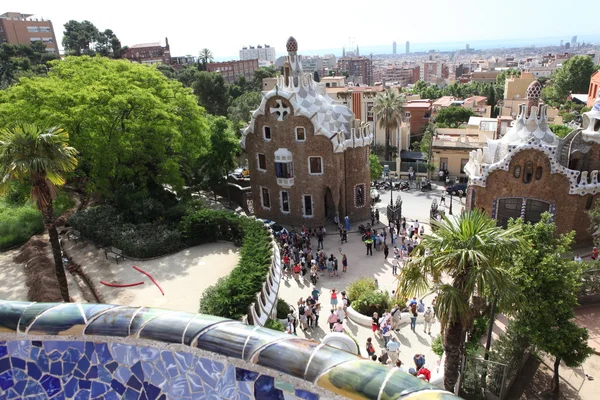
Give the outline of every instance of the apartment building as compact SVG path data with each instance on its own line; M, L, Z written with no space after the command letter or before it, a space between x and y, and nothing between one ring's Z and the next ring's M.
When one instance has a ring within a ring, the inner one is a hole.
M271 65L275 63L276 57L276 53L275 48L265 44L264 46L260 45L256 46L257 47L252 46L244 47L239 51L240 60L259 60L259 64L261 63Z
M252 80L254 77L254 73L259 67L259 63L257 59L250 60L243 60L235 61L237 60L223 62L207 63L207 71L220 73L228 84L233 84L237 77L241 75L245 76L247 80Z
M343 57L338 60L338 72L343 73L348 72L348 81L356 84L373 85L373 73L372 60L368 58L359 56L357 57Z
M58 47L52 23L51 21L38 18L34 18L34 14L26 14L15 12L7 12L0 15L0 43L27 45L36 42L42 42L46 47L46 51L54 53L58 56L59 52Z
M122 56L133 62L145 64L163 64L170 65L171 63L170 48L168 38L165 38L165 46L163 47L160 42L137 44L130 46Z

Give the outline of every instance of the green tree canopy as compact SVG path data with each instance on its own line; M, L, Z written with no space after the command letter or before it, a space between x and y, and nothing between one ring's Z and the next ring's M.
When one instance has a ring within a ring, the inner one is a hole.
M235 128L239 129L248 124L251 118L251 113L259 107L262 97L260 92L248 92L243 94L234 100L232 102L228 109L228 117L233 123Z
M162 189L163 185L168 185L177 190L185 184L181 170L189 170L206 148L208 133L208 126L205 114L192 94L178 82L166 78L153 67L99 57L68 57L63 61L53 61L47 77L23 78L19 83L0 93L0 127L5 127L23 120L34 121L42 126L54 126L60 124L70 132L70 144L81 152L78 174L87 177L89 191L98 191L110 198L122 184L134 181L138 190Z
M444 108L439 111L435 119L436 123L447 126L455 128L462 124L468 121L470 117L476 115L473 110L462 107L456 106L449 106L451 107Z
M0 89L4 89L14 83L21 77L26 76L44 75L48 72L47 62L57 58L56 54L45 51L46 46L41 41L37 41L29 45L13 45L6 43L0 44Z
M564 62L562 66L555 71L552 77L553 86L555 91L558 96L564 99L571 93L588 93L591 76L598 68L589 56L585 55L576 55Z
M582 265L565 257L570 251L570 246L573 240L574 232L562 235L556 235L556 227L549 213L545 213L538 224L528 224L519 219L509 224L509 229L518 228L523 232L527 245L513 255L509 271L523 296L514 326L537 348L555 357L553 385L553 390L558 391L560 360L570 367L580 366L593 351L587 344L588 334L587 329L578 327L572 320L574 316L573 308L577 306L577 292L581 283Z
M369 156L370 175L373 180L381 179L383 172L383 167L377 155L370 153Z
M265 78L271 78L277 76L278 72L276 68L272 66L268 67L262 67L257 69L254 73L254 77L252 87L253 90L258 92L262 91L262 80Z
M193 84L194 93L198 99L198 103L206 109L211 115L226 116L229 103L229 96L226 84L221 74L214 72L201 71L195 74L195 80Z
M66 53L75 56L99 54L111 58L121 58L125 48L123 48L120 41L112 30L108 29L102 32L92 23L86 20L80 22L73 20L69 20L64 26L63 39L62 43Z

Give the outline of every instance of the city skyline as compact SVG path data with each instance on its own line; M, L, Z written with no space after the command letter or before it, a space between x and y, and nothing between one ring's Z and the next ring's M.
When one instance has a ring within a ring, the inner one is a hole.
M105 1L102 8L92 8L84 3L71 0L58 0L52 3L36 0L4 0L1 12L19 12L32 14L36 17L52 20L58 41L62 48L63 24L70 20L90 20L99 30L112 29L124 45L164 41L168 36L172 55L197 55L202 48L210 48L216 60L237 59L242 46L268 44L276 48L278 57L285 54L284 44L290 35L298 40L301 53L306 55L323 54L335 50L334 54L340 54L349 37L353 37L361 49L361 54L392 54L391 41L411 42L411 53L433 49L444 50L440 44L457 44L456 50L461 49L468 43L476 50L478 41L536 44L534 40L556 38L556 45L577 35L580 41L600 43L600 36L594 28L593 12L589 8L600 10L600 6L590 1L575 0L570 8L581 11L579 19L566 19L556 10L563 5L556 0L545 1L543 9L535 2L520 4L520 9L504 9L484 2L473 10L455 7L450 3L434 0L430 3L426 21L419 18L407 18L400 24L381 24L375 29L336 29L329 31L326 39L316 30L300 29L301 24L292 24L293 28L274 29L270 21L276 21L283 11L294 14L293 10L278 7L261 9L251 2L233 0L224 15L222 8L189 2L174 3L166 13L163 8L145 7L126 2ZM420 11L390 0L380 0L373 4L373 9L385 9L387 14L399 13L405 15L411 11L418 15ZM318 10L323 4L314 0L307 0L301 8ZM349 0L346 5L350 10L362 3L355 0ZM302 11L297 9L297 19L302 20ZM369 50L377 48L389 49L383 52ZM492 14L494 18L481 18ZM252 29L242 29L250 24ZM536 25L532 30L532 19Z

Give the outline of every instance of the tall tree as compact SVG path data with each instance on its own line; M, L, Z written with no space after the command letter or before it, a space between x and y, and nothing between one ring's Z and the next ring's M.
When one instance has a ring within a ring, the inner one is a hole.
M513 326L540 350L555 357L552 389L556 394L559 390L559 368L562 360L569 367L579 367L593 351L587 344L588 336L587 330L578 326L573 322L574 314L573 308L578 305L577 300L578 289L581 284L582 265L565 257L571 250L570 246L573 241L574 232L562 235L556 235L556 227L549 213L545 213L539 223L533 225L524 223L521 219L511 222L509 230L516 227L522 230L528 246L513 254L510 273L524 297Z
M383 168L377 155L370 153L369 155L369 159L370 173L371 179L378 180L376 179L381 179L383 172Z
M390 137L391 133L398 129L401 125L404 113L403 108L403 97L390 88L383 93L377 95L373 109L374 114L377 120L378 125L385 130L385 160L390 161Z
M117 59L121 58L126 48L123 48L120 41L113 31L108 29L103 32L99 32L98 37L97 43L95 45L95 51L99 54L103 56Z
M0 129L25 120L39 121L40 125L49 126L62 125L70 134L70 144L81 152L78 176L85 177L88 191L98 191L110 201L115 195L118 188L135 180L135 189L143 192L168 185L179 192L186 183L182 170L191 170L196 160L205 150L208 137L208 123L205 112L199 107L195 96L178 82L167 78L154 68L124 60L112 60L102 57L67 57L61 61L53 61L47 77L25 78L0 93Z
M57 58L56 54L45 51L46 47L41 41L37 41L29 45L14 45L3 42L0 46L0 89L4 89L13 84L20 78L27 76L45 75L48 71L47 62Z
M63 301L70 302L67 279L64 269L60 244L54 216L53 201L56 197L56 187L64 184L65 180L61 174L73 171L77 165L77 151L68 145L69 136L67 132L59 128L44 129L31 124L21 124L4 129L0 132L0 195L6 194L10 188L11 181L28 181L31 185L31 197L42 214L44 225L48 231L54 259L56 275Z
M262 91L262 83L264 78L270 78L274 77L278 75L278 71L275 67L269 66L271 67L262 67L254 71L253 90L258 91L258 92Z
M206 71L206 67L208 63L212 62L214 59L212 52L208 48L204 48L200 51L199 60L198 58L199 63L199 67L202 71Z
M262 97L260 92L247 92L232 101L232 102L228 109L228 117L233 123L235 128L241 128L249 122L251 117L251 113L259 107Z
M73 20L69 20L64 26L63 38L62 43L66 53L78 56L83 55L93 55L95 50L90 46L99 40L100 33L93 23L86 20L80 22Z
M415 250L413 260L401 271L397 292L401 296L418 296L434 290L438 293L435 312L442 325L442 338L445 355L445 368L444 385L446 390L453 391L458 378L463 349L465 331L473 317L473 296L482 296L495 291L505 294L504 300L507 304L516 303L518 299L510 296L517 291L515 286L503 265L504 261L522 245L521 226L515 226L505 230L497 226L496 222L479 210L465 212L461 216L445 217L440 223L434 222L435 229L431 235L425 235L422 241ZM450 283L444 283L442 279L450 279Z
M195 81L193 84L193 90L198 99L198 103L207 110L208 113L219 116L226 116L229 103L229 95L226 84L221 74L213 72L200 71L195 76Z
M557 95L565 99L570 93L588 93L591 76L598 68L589 56L585 55L576 55L564 62L562 66L555 71L552 77L553 85Z
M470 117L476 115L473 110L462 107L456 106L449 106L451 107L444 108L439 111L435 119L436 123L447 126L455 128L462 124L468 121Z

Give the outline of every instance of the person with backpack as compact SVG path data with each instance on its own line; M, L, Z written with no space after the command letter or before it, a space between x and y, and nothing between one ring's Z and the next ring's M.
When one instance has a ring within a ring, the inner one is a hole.
M431 306L427 306L427 309L424 314L424 332L429 333L427 334L431 335L431 327L435 319L435 316L433 310Z
M399 331L399 328L401 316L401 310L398 304L395 304L393 309L391 311L391 320L392 318L391 328L396 331Z
M368 337L366 343L366 350L369 357L372 357L376 352L372 342L372 338L370 337Z

